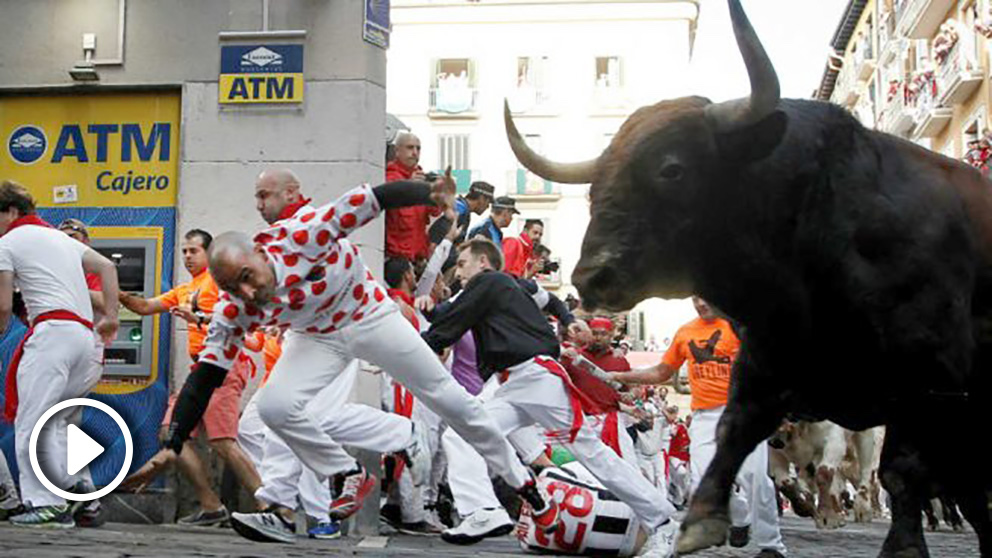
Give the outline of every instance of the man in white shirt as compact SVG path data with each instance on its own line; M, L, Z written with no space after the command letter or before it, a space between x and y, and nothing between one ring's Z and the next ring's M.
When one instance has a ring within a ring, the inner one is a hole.
M33 472L29 455L29 442L33 428L43 413L59 401L85 396L99 379L102 359L93 331L109 344L118 330L117 309L118 284L115 266L100 254L51 227L35 214L34 200L24 187L5 180L0 187L0 329L4 328L11 317L12 299L15 286L21 291L27 310L31 329L12 361L7 374L5 418L13 419L22 498L27 507L25 513L12 517L11 522L16 525L60 527L74 527L73 511L61 497L49 491ZM69 489L89 475L85 468L79 475L68 475L65 439L68 425L80 423L82 409L56 414L48 423L39 438L37 449L38 461L47 478L59 488ZM92 306L84 273L94 273L100 276L103 288L104 314L94 326Z

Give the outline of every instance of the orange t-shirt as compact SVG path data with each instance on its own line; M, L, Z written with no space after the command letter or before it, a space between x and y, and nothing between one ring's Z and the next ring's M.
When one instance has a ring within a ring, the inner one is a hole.
M198 309L203 312L211 313L219 297L218 287L206 269L187 283L179 285L156 298L169 310L177 306L190 304L193 295L198 292ZM190 355L195 357L203 348L207 330L207 324L201 327L189 322L187 326L188 336L188 350Z
M736 358L740 348L740 342L727 321L721 318L707 321L700 318L696 318L679 329L671 345L661 361L676 370L688 359L689 379L691 391L691 406L693 410L718 408L727 404L732 364Z

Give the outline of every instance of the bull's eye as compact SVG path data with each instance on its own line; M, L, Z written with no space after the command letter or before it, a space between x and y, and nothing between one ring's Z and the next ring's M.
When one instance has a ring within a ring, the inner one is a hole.
M658 176L665 181L676 181L681 179L684 174L684 169L682 165L675 163L664 165L660 170Z

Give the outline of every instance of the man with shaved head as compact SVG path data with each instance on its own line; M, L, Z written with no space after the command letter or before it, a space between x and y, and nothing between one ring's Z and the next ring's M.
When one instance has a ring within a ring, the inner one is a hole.
M430 254L430 244L427 232L431 218L441 215L436 207L418 206L411 206L388 210L386 214L386 231L385 250L387 257L402 257L414 262L427 259ZM395 158L386 165L386 182L413 180L423 180L425 176L419 164L421 149L421 143L417 135L407 132L398 135L395 141Z
M405 418L368 407L362 410L363 421L353 423L350 431L341 432L340 421L325 421L323 417L358 412L344 407L327 409L319 418L306 407L323 388L337 381L351 359L360 358L383 368L487 458L490 469L520 491L522 497L549 520L542 527L548 532L554 530L556 507L548 503L482 406L454 381L433 352L406 321L364 264L348 236L384 210L417 205L450 206L455 186L449 175L432 184L410 181L355 188L332 203L275 222L251 239L241 233L226 233L215 239L210 254L210 270L224 294L216 307L196 373L190 374L178 398L168 446L134 476L141 483L177 456L215 388L221 384L247 333L269 325L287 329L282 355L265 386L259 390L257 404L260 419L289 446L303 464L324 479L356 467L356 462L340 448L344 444L382 452L398 452L409 462L415 483L421 484L429 468L427 435ZM232 524L241 535L254 540L292 542L294 529L292 511L297 503L271 487L263 471L263 485L255 497L272 506L256 514L232 514ZM289 200L288 187L268 189L269 174L263 174L256 188L260 212L269 209L266 200L273 195ZM272 174L273 183L289 185L288 175ZM284 207L272 205L272 214L282 214Z

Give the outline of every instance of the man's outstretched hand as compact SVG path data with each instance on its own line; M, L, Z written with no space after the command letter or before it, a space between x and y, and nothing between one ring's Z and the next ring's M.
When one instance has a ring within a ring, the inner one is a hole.
M161 450L156 454L137 471L132 475L124 480L120 487L124 490L138 493L144 490L156 477L167 469L178 457L176 453L171 449L166 448Z
M453 207L456 193L456 184L451 174L452 170L449 165L443 175L438 177L431 185L431 200L438 206L444 208Z

